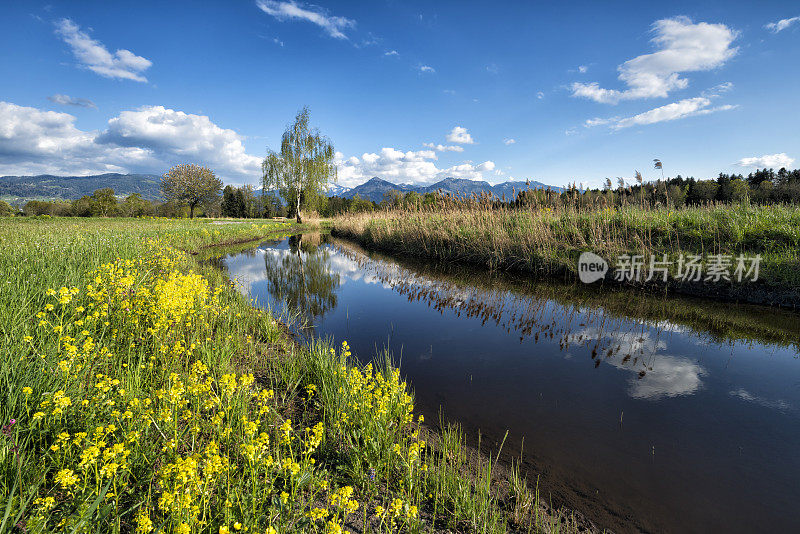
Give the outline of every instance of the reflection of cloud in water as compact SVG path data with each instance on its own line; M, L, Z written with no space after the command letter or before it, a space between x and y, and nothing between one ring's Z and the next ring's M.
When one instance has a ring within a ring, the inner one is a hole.
M368 272L361 268L357 262L332 248L328 250L330 253L329 260L332 270L338 272L343 279L342 284L348 280L357 281L361 281L368 284L376 284L380 282L376 274Z
M598 328L588 328L569 337L592 339L599 341L606 339L616 347L615 351L601 360L617 368L637 374L629 380L629 393L633 398L654 400L663 398L690 395L696 392L702 385L701 377L708 374L700 365L686 357L659 353L668 347L664 341L653 337L650 332L606 332ZM635 361L642 365L639 367L631 365L630 359L632 355L637 355Z
M788 410L792 408L790 404L785 401L778 399L774 400L770 400L751 393L741 387L740 389L734 391L730 391L729 394L742 400L760 405L764 407L775 409L782 411Z

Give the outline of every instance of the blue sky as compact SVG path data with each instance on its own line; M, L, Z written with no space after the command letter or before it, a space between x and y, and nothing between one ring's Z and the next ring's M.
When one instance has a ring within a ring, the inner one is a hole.
M260 162L269 147L277 150L281 132L303 105L310 106L312 122L333 140L340 159L339 182L350 187L376 175L397 183L431 183L449 175L498 182L528 178L559 186L573 181L599 186L605 178L631 177L638 168L649 180L661 176L652 167L653 157L662 159L666 175L712 177L721 171L746 173L758 166L796 166L800 153L800 69L800 5L796 2L621 3L423 2L384 1L311 3L256 0L237 2L89 2L69 3L3 2L0 31L0 174L89 174L103 172L164 172L172 163L193 162L209 165L228 183L258 183Z

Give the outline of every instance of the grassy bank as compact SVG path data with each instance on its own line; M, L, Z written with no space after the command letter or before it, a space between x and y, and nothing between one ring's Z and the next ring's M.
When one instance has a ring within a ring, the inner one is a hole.
M675 291L793 306L800 303L800 207L783 205L772 206L726 205L672 209L629 206L618 209L582 209L571 207L554 209L499 208L475 203L455 202L444 207L394 210L340 217L334 221L334 234L355 239L366 247L438 260L469 263L488 267L551 275L577 276L577 257L584 251L592 251L610 261L611 270L615 266L613 260L623 254L644 255L646 265L650 256L667 254L674 263L670 268L671 277L676 274L678 255L702 255L706 269L710 254L761 256L759 279L756 283L669 283ZM646 278L648 265L644 266L642 281Z
M533 335L552 324L551 314L542 314L542 308L550 302L558 303L567 315L574 311L615 320L628 320L653 324L682 325L717 343L752 341L767 344L800 348L800 325L796 313L788 310L735 304L705 299L643 293L623 287L616 287L608 291L600 291L593 285L567 283L553 279L532 280L524 275L492 272L481 268L447 264L434 265L409 257L397 258L372 252L369 273L398 292L426 302L437 309L451 308L471 317L485 317L524 336ZM366 257L367 251L351 241L333 238L332 242L340 251L356 261ZM513 305L506 302L511 294Z
M279 236L291 230L287 224L268 222L222 225L196 221L142 220L68 220L0 219L0 323L3 360L0 369L0 532L255 532L426 531L438 529L489 532L510 530L574 531L571 518L542 514L536 495L513 469L506 480L499 483L491 461L468 452L457 429L447 428L425 441L427 433L413 413L413 398L392 365L358 366L345 343L332 346L319 341L300 348L270 313L257 310L212 266L196 262L193 255L213 244Z

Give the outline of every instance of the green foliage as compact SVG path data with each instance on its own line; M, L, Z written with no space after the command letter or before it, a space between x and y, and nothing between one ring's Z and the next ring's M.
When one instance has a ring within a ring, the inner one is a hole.
M322 135L318 129L312 129L309 125L309 108L303 108L296 117L294 123L287 128L282 137L280 152L270 151L262 164L263 176L263 191L277 190L286 203L293 207L298 223L301 222L301 200L305 197L308 202L327 189L327 185L330 180L337 181L337 168L334 162L334 149L330 140Z
M142 198L140 194L134 193L125 198L120 207L120 211L123 216L130 217L136 217L151 216L155 214L155 209L152 203Z
M222 189L222 183L209 168L193 164L182 164L174 167L164 174L161 183L161 192L165 199L169 201L188 204L191 218L193 217L195 208L201 205L213 205L219 198L219 194Z
M14 216L18 211L11 206L7 202L0 200L0 217Z

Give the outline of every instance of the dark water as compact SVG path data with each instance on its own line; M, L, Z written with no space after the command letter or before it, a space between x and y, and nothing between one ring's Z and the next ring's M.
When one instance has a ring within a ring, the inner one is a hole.
M356 355L366 360L387 346L401 361L401 370L414 389L418 407L429 422L444 418L461 423L469 436L493 445L510 432L503 451L519 456L524 437L523 464L545 498L580 511L601 526L620 531L695 532L799 531L800 525L800 315L755 307L643 295L639 292L600 290L469 270L425 266L366 253L350 244L314 234L264 244L257 248L223 258L219 263L261 304L292 311L318 335L348 341Z

